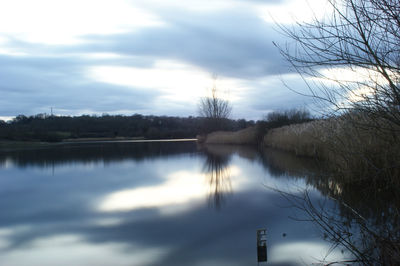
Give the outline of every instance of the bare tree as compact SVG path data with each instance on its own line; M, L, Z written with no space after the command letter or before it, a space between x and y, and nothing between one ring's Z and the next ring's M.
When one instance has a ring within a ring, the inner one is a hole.
M281 30L291 39L296 42L278 46L283 55L292 65L307 83L310 90L308 96L312 96L320 103L324 103L331 107L335 114L357 111L371 117L377 125L373 125L381 129L386 126L393 131L393 125L400 126L400 0L327 0L334 11L322 18L316 18L310 23L298 23L295 27L280 26Z
M339 114L342 122L338 124L341 128L332 134L332 150L336 157L342 155L348 165L366 165L366 173L353 179L349 176L343 179L346 187L354 189L365 188L367 182L373 184L372 192L378 193L377 181L383 182L387 188L398 182L400 167L399 163L400 123L400 0L327 0L332 10L322 18L315 18L311 23L299 23L293 27L279 26L285 35L295 42L278 46L281 53L308 84L309 92L304 95L313 97L317 102L330 107L334 115ZM313 206L307 195L298 206L306 211L307 215L322 228L335 245L339 243L352 253L360 264L373 265L397 265L400 260L400 250L398 236L400 231L396 222L388 222L386 227L381 230L372 230L370 226L366 226L367 221L351 206L342 201L338 202L355 215L356 226L360 228L360 234L363 238L361 242L354 240L353 229L337 217ZM391 208L392 216L398 218L399 210L398 205ZM359 139L360 145L345 145ZM354 171L349 172L353 175L362 167L353 167ZM363 141L370 136L370 142ZM351 130L355 128L355 135ZM391 155L386 157L386 152ZM356 164L357 160L362 163Z
M216 130L220 130L224 128L227 119L229 119L232 109L229 101L218 97L218 91L215 82L215 77L214 82L212 89L211 87L210 96L201 98L199 104L199 114L206 119L205 126L205 131L210 132Z
M283 32L294 41L283 46L278 46L283 56L287 59L306 82L309 89L308 94L325 107L329 107L332 112L327 114L332 118L331 123L326 123L325 127L334 127L335 124L340 126L331 137L330 151L337 158L346 158L347 165L358 162L365 167L371 178L384 178L396 180L400 171L400 96L400 0L327 0L332 12L328 12L324 17L315 19L308 23L299 23L294 27L280 26ZM363 145L346 145L346 143L360 143ZM357 170L362 167L352 167ZM337 123L332 120L337 118Z
M229 118L232 109L230 105L229 101L222 99L217 96L217 89L215 85L211 90L211 94L209 97L205 97L201 98L199 107L199 111L200 115L207 118L218 119L222 119Z

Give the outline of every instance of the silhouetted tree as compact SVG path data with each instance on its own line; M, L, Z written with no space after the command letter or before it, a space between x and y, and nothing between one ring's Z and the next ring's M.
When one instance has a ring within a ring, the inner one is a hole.
M218 96L218 92L215 83L211 89L210 96L201 98L199 105L199 112L200 116L205 118L205 123L203 129L206 134L213 131L225 129L227 126L227 120L229 119L232 109L232 108L228 100L223 99Z

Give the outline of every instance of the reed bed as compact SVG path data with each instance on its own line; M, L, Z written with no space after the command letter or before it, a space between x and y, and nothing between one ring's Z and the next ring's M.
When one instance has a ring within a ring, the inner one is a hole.
M205 141L206 144L256 144L257 136L257 131L255 127L248 127L250 128L243 129L235 132L221 131L214 132L207 135Z
M321 205L313 205L306 192L304 198L299 200L297 207L305 211L309 218L317 223L335 247L340 244L355 254L361 265L398 265L400 260L399 229L399 212L400 164L400 129L389 121L368 118L359 114L349 114L343 117L287 126L270 130L264 138L264 145L291 151L299 155L322 158L326 162L327 170L319 175L307 175L307 182L317 188L321 193L333 198L339 203L340 213L330 212ZM360 234L353 234L355 229Z
M373 124L366 117L358 116L351 117L342 117L316 121L300 124L296 124L270 130L264 137L263 142L265 146L281 149L293 152L297 155L320 158L326 160L337 171L349 176L360 178L379 177L399 177L400 173L400 145L397 132L394 125L388 125L387 122L381 122L380 127L368 126ZM389 128L392 130L380 130L384 128Z

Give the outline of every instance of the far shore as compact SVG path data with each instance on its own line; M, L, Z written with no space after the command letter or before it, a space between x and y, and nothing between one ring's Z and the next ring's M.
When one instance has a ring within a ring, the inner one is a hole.
M98 141L115 141L134 140L143 140L146 138L142 137L102 137L97 137L93 138L87 137L89 138L70 138L64 139L60 142L62 143L69 142L81 142Z
M197 138L183 139L146 139L142 137L138 138L118 137L116 138L86 138L66 139L60 142L53 142L31 141L22 141L4 140L0 140L0 152L7 152L19 150L31 149L42 148L66 144L72 144L96 143L119 142L136 142L140 143L149 142L176 142L193 141L197 141Z

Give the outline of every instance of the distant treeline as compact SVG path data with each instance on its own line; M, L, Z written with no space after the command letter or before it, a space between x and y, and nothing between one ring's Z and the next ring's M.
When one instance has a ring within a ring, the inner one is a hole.
M138 114L129 116L121 115L108 115L96 116L90 115L74 116L57 116L42 114L38 114L33 116L20 115L12 120L7 122L0 120L0 139L29 141L34 140L53 142L71 138L105 138L124 137L152 139L193 138L198 134L203 132L207 122L206 118L198 117L179 117L157 116L146 116ZM235 120L225 119L224 124L224 130L239 130L254 125L255 121L248 121L244 119Z

